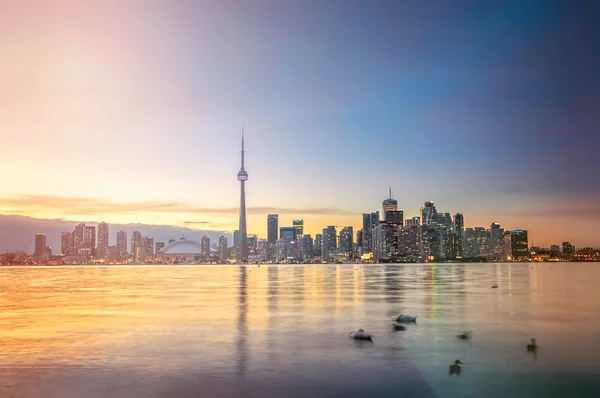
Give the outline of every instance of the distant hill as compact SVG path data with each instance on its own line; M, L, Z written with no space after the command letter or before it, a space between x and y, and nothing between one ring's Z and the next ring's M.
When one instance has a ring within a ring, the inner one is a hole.
M0 252L22 250L28 253L32 253L34 249L34 235L39 232L46 234L47 245L51 247L54 254L60 253L61 233L65 231L72 232L74 227L80 222L57 219L39 219L30 217L14 215L0 215ZM229 246L233 245L232 234L228 232L204 230L173 226L140 224L109 224L109 245L115 245L117 230L123 230L127 232L128 242L128 249L133 231L137 230L141 232L143 236L149 236L154 238L155 242L163 242L168 243L169 239L178 239L184 236L188 239L199 241L205 235L210 237L211 243L216 242L221 235L227 236ZM98 222L82 221L88 225L97 226Z

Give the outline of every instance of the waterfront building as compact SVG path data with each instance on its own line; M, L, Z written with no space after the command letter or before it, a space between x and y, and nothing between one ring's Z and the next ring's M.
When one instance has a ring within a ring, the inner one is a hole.
M560 254L560 246L556 245L551 245L550 248L550 252L556 255L556 254Z
M102 221L98 226L98 247L97 254L99 258L106 258L108 254L107 250L109 245L109 231L108 224Z
M155 242L155 256L158 256L161 250L165 247L165 243L163 242Z
M72 255L73 247L73 237L72 233L68 232L62 232L61 237L61 254L65 256L69 256Z
M390 224L385 223L381 222L374 228L372 233L373 257L376 261L383 260L387 260L391 258L393 249L394 237L394 231L395 227Z
M464 241L465 237L464 230L464 216L460 213L456 213L454 216L454 224L453 229L456 234L456 257L464 257Z
M249 255L251 254L255 255L258 243L258 239L256 235L256 234L252 236L247 238L247 244Z
M210 255L210 238L207 236L203 236L201 239L201 254L205 257L209 257Z
M127 247L127 234L124 230L119 230L117 233L117 244L118 260L122 262L127 260L128 256Z
M153 258L154 256L154 239L151 237L143 237L143 243L142 256L141 261L145 261Z
M267 239L269 243L275 244L279 237L278 236L279 227L278 222L278 214L268 214L267 219Z
M46 235L43 233L36 233L35 235L34 256L37 257L41 257L45 255L46 253Z
M316 257L321 257L322 255L322 251L323 235L321 234L316 234L313 244L313 256Z
M332 257L335 252L337 248L337 232L335 226L329 226L324 228L322 232L322 253L321 255L323 260L328 260Z
M183 237L178 240L171 243L164 247L162 251L158 255L159 259L165 260L169 262L198 261L202 258L202 252L201 243L187 239ZM133 236L135 236L137 231L135 231Z
M238 243L238 252L237 261L243 263L247 262L248 258L247 232L246 221L245 191L245 183L248 179L248 174L245 169L244 160L244 141L243 130L242 132L242 138L241 161L241 168L237 175L237 178L241 185L239 228L239 233L240 235Z
M218 250L219 257L222 262L226 262L228 258L228 254L227 237L223 235L219 237Z
M85 228L85 224L83 223L79 223L81 224L76 225L73 232L73 249L72 254L78 256L81 254L80 252L84 247Z
M504 230L499 223L495 222L490 225L489 240L489 249L488 256L497 259L502 259L503 255L504 243Z
M363 225L362 229L363 233L362 247L363 247L362 251L365 253L371 251L371 238L372 230L371 213L363 213Z
M511 251L512 251L511 244L511 232L509 231L504 231L503 238L503 243L502 260L509 260L512 258Z
M569 242L562 242L562 247L563 255L568 256L570 256L575 254L575 247Z
M303 219L299 219L297 220L293 220L293 225L296 229L296 237L300 238L301 237L303 236L303 231L304 233L303 226Z
M276 245L276 259L277 261L281 261L285 260L287 256L286 247L287 243L281 238L277 240Z
M83 248L85 249L89 249L89 253L92 255L94 254L96 247L96 227L94 226L86 226L85 228L84 243Z
M528 235L526 230L512 230L511 233L511 244L512 260L526 259L529 255L528 244Z
M346 253L348 258L354 258L353 248L353 244L354 234L352 226L348 226L343 228L340 232L339 241L340 252Z
M258 239L257 242L255 253L255 257L257 261L264 261L268 259L268 251L267 249L269 245L268 241L264 239Z
M132 235L131 242L131 255L134 263L139 263L141 260L143 253L142 254L143 249L142 236L141 232L137 231L134 231Z
M399 227L398 240L398 254L399 258L411 261L417 261L421 254L421 249L420 244L421 240L420 225L411 224L405 226Z
M303 260L308 260L312 259L313 255L313 240L310 234L306 234L302 236L301 245L301 256Z

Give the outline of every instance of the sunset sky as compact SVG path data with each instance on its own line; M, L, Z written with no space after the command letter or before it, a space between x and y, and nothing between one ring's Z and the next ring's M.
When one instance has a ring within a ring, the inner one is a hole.
M317 234L327 225L361 225L361 213L379 210L390 186L407 218L416 215L425 200L434 200L439 212L464 213L467 226L488 226L496 220L506 228L527 228L535 244L546 245L570 240L579 246L600 246L600 1L304 1L0 0L0 213L72 220L175 225L231 232L238 222L240 133L243 124L247 148L249 232L266 237L266 213L280 213L280 225L291 224L292 218L303 218L308 233Z

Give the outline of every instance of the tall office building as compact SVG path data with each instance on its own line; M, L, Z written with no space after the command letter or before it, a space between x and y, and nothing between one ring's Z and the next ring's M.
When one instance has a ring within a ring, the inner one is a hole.
M146 261L152 259L154 256L154 239L151 237L143 237L142 261Z
M393 225L397 227L403 226L404 224L403 211L401 210L390 210L386 212L385 217L385 223Z
M95 254L93 253L96 247L96 227L94 226L86 226L85 228L84 243L83 248L88 249L90 249L90 254Z
M434 201L427 201L421 209L421 224L424 225L430 225L434 224L436 219L437 219L437 212L435 206Z
M158 256L161 250L165 247L165 243L163 242L156 242L155 245L155 256Z
M128 256L127 247L127 234L124 230L119 230L117 233L117 246L118 260L122 262L127 260Z
M131 256L134 263L138 263L142 260L143 250L142 234L138 231L134 231L132 235L131 242Z
M303 219L298 219L300 220L293 220L293 225L296 229L296 236L299 238L303 236Z
M61 237L61 254L65 256L69 256L72 255L73 245L73 237L72 233L66 232L62 232Z
M283 251L284 255L284 258L290 256L292 247L292 243L296 241L298 237L297 236L297 227L280 227L280 237L279 241L283 242L284 247Z
M348 258L354 258L353 248L353 244L354 234L352 226L347 226L340 231L339 242L340 251L343 252L348 253Z
M279 237L278 236L279 227L278 222L278 214L268 214L267 219L267 239L269 243L275 244Z
M463 249L465 236L464 229L464 216L460 213L456 213L454 216L453 229L456 236L456 253L457 257L464 257L464 247Z
M322 256L322 251L323 235L321 234L316 234L313 245L313 256L318 257Z
M35 236L35 241L34 256L37 257L41 257L45 255L46 251L46 235L43 233L36 233Z
M416 261L419 259L421 252L421 240L420 225L411 224L399 228L398 239L398 256L403 259L409 261Z
M363 213L363 223L362 232L363 230L362 253L366 253L370 252L372 247L371 242L372 225L371 220L371 213Z
M563 255L568 256L575 254L575 247L569 242L562 242L562 247Z
M389 189L389 199L387 199L383 200L382 205L382 211L383 219L382 221L388 222L387 216L388 218L387 212L393 212L397 211L398 207L398 205L397 200L393 199L392 197L391 186Z
M85 223L81 223L75 226L73 233L73 255L79 256L81 254L80 251L84 248L85 228Z
M205 257L209 257L210 255L210 238L207 236L203 236L201 239L201 254Z
M312 259L313 255L313 240L310 234L306 234L302 236L301 243L301 256L303 260L307 260Z
M395 227L390 224L384 223L380 223L373 229L372 236L373 254L373 258L378 261L381 260L387 260L392 257L392 253L394 249L394 231Z
M337 232L335 226L329 226L324 228L322 232L322 258L325 260L332 258L333 255L337 249Z
M488 250L488 256L498 259L502 259L504 250L504 230L499 223L495 222L490 225L490 232Z
M241 168L237 175L237 178L241 185L239 226L239 230L240 238L238 244L237 261L243 263L247 262L248 258L247 232L246 221L245 189L245 183L248 179L248 174L245 169L244 160L245 151L244 150L244 142L243 129L242 132L242 138L241 161Z
M228 258L228 254L227 237L225 236L220 236L219 238L218 251L219 257L222 262L226 262Z
M98 248L97 253L98 257L102 258L106 258L108 254L109 238L109 232L108 223L103 222L98 225Z
M528 235L526 230L512 230L511 233L511 248L512 256L513 260L525 259L529 256L528 239Z

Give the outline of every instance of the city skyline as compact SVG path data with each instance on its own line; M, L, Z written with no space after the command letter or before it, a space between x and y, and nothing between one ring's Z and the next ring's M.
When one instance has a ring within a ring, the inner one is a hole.
M247 164L254 176L246 186L248 232L263 235L266 213L280 214L279 225L292 225L293 219L305 219L305 230L314 235L330 224L359 227L361 213L375 210L390 185L406 218L417 215L423 202L434 199L445 211L465 213L465 226L486 226L495 220L510 228L524 228L544 247L567 239L581 246L599 246L600 185L595 175L600 165L595 149L599 143L598 28L594 23L598 2L508 2L501 4L444 4L431 8L415 4L374 4L337 2L298 4L291 2L174 2L161 4L101 2L89 13L89 3L59 0L30 7L26 1L4 5L0 18L5 67L0 69L0 115L3 122L3 183L0 189L0 213L82 222L135 223L182 226L230 232L238 228L239 190L231 177L237 170L238 126L245 125L252 155Z

